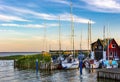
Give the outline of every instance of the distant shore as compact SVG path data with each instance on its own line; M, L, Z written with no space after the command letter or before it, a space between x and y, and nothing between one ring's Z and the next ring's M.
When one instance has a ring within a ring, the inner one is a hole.
M8 56L21 55L30 55L37 54L41 54L41 52L0 52L0 57Z

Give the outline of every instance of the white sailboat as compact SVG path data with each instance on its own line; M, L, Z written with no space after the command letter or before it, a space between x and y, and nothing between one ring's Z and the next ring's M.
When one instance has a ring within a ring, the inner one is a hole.
M70 56L63 61L62 62L62 67L65 69L73 69L78 68L79 64L79 62L77 58L75 58L74 44L74 29L73 22L72 9L72 1L71 3L71 7L70 5L71 9L71 27L72 31L71 35L72 39L71 37L72 42L71 40L72 44L72 50L73 48L72 53L72 55L68 55Z
M100 62L96 60L95 60L94 56L94 52L92 51L91 50L89 47L89 44L91 44L91 21L92 20L88 21L88 51L90 49L90 58L87 58L84 60L84 64L86 68L90 68L94 69L99 68L99 66Z
M63 69L74 69L78 68L79 64L79 61L76 59L72 59L71 62L67 62L69 61L67 60L62 61L62 65Z

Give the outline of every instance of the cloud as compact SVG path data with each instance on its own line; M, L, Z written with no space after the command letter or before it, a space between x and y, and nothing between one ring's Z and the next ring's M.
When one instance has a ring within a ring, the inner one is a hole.
M38 19L39 17L39 19L52 20L59 20L59 15L61 18L61 20L66 21L71 21L71 17L69 13L65 13L54 15L56 14L49 14L36 12L28 9L23 9L15 7L7 6L2 5L1 7L5 8L5 9L10 11L8 12L17 12L23 14L25 16L30 15L35 16L33 17ZM74 22L84 23L88 23L89 19L80 17L75 15L73 15L74 19L75 19ZM19 20L24 20L22 19L18 18L20 19L16 18ZM93 20L92 23L95 23ZM36 28L38 26L37 24ZM59 2L58 0L57 2ZM62 0L62 1L63 1L64 0ZM15 18L15 17L14 16L14 18Z
M12 30L0 29L0 32L14 32L16 31Z
M75 15L72 15L73 17L73 21L79 23L88 23L90 20L86 18L79 17ZM60 16L61 20L66 21L71 21L71 15L72 14L66 13L65 14L61 14ZM93 25L95 23L92 19L91 22Z
M1 8L5 10L4 11L14 12L17 13L21 13L23 15L32 15L37 17L35 18L39 18L48 20L52 20L54 17L54 20L56 16L51 14L41 13L33 11L32 10L19 8L10 6L1 5L0 9Z
M15 30L11 30L5 29L0 29L0 33L3 35L4 33L5 35L0 37L3 39L7 38L9 38L4 36L7 35L7 34L11 36L12 35L27 35L24 33L22 33ZM11 38L11 37L10 36L10 38Z
M17 27L21 25L17 24L10 24L4 23L6 24L0 24L0 26L4 26L11 27Z
M58 26L58 24L54 24L56 23L52 24L47 24L48 27L51 27Z
M95 6L99 8L106 8L111 9L116 8L120 8L120 4L116 2L118 1L116 0L91 0L85 1L87 0L81 0L83 1L90 5Z
M1 33L10 34L22 35L26 35L23 33L19 32L15 30L2 29L0 29L0 31ZM4 38L6 38L5 36Z
M80 5L77 4L75 3L77 2L72 1L74 7L78 8L82 8L94 11L99 12L113 13L120 13L120 1L118 0L79 0L80 2L79 3L81 4L83 2L86 4L82 5L84 4ZM48 1L61 4L70 5L70 1L64 0L46 0Z
M21 25L19 26L30 28L43 28L44 26L43 25L35 24L29 24L25 25Z
M29 28L39 28L50 27L54 27L59 25L57 24L40 24L42 25L38 24L29 24L25 25L19 25L21 26Z
M16 16L6 15L0 14L0 21L8 22L17 21L29 21L22 18Z
M102 12L115 13L120 13L120 2L117 0L79 0L87 4L86 7L88 9L94 11Z
M66 0L47 0L45 1L50 1L51 2L64 4L69 5L70 3Z
M15 24L3 23L5 24L0 24L0 26L7 27L20 27L33 28L44 28L45 26L45 24L23 24L25 25L19 24ZM53 27L58 26L58 24L54 24L56 23L52 24L46 24L46 27Z
M33 8L37 8L39 6L37 5L32 2L29 3L25 4L27 7Z

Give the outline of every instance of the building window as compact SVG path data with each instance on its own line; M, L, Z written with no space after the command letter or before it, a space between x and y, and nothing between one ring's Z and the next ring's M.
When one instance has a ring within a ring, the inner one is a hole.
M116 45L114 44L112 44L112 48L115 48Z
M117 53L116 51L114 56L117 57Z
M114 53L110 52L110 56L113 56L113 54Z

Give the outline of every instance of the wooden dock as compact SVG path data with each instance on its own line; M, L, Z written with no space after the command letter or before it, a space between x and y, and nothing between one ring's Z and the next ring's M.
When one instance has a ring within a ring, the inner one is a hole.
M58 64L56 63L50 62L46 63L40 62L40 69L43 70L56 70L58 68Z
M111 68L107 69L101 69L97 71L97 78L102 78L109 79L120 80L120 68Z

